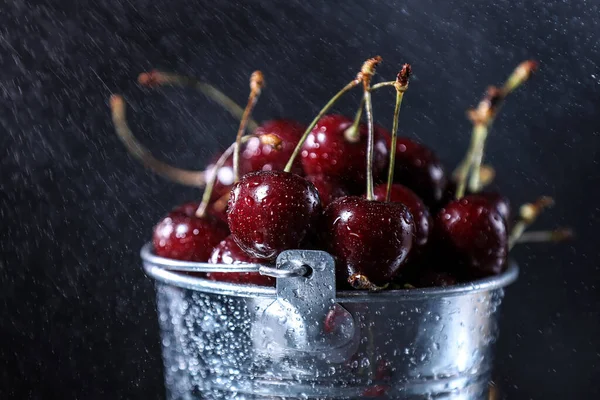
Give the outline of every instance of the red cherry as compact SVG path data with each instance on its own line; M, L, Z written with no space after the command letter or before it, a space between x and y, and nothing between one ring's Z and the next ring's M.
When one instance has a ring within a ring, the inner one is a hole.
M195 215L196 208L192 207L193 203L187 203L174 209L155 226L153 234L153 244L155 254L162 257L187 261L204 262L208 261L212 249L229 234L226 223L209 213L200 218Z
M309 181L317 188L321 202L322 206L325 207L331 203L334 200L341 197L346 196L349 194L345 187L340 184L339 181L329 176L323 175L310 175L305 178Z
M436 250L439 260L445 264L455 266L459 273L469 278L478 278L500 273L505 265L508 251L507 223L491 204L477 195L469 195L448 204L437 214L435 221L435 230Z
M394 182L400 183L410 188L423 199L424 203L431 207L438 204L442 199L446 185L447 180L444 169L442 164L433 151L420 143L404 137L398 137L396 147L396 155L394 167ZM388 140L388 148L391 144L391 137Z
M249 168L246 172L255 171L260 171L283 170L287 162L294 150L306 127L299 123L291 120L280 119L266 122L262 124L255 130L254 135L274 134L282 141L277 150L268 144L262 143L258 137L250 138L246 144L242 156L245 165ZM301 162L298 158L294 163L291 172L295 173L299 175L303 175L303 171ZM241 170L242 176L245 170Z
M509 225L512 217L511 214L511 206L508 198L495 191L487 191L474 194L467 190L466 189L466 194L475 196L471 200L480 199L477 201L488 202L492 208L496 210ZM443 206L451 202L455 199L457 185L454 180L450 180L445 190L442 205Z
M361 197L350 196L337 199L328 206L324 214L323 230L326 245L329 252L337 258L336 267L337 278L339 286L346 286L359 275L365 277L375 285L382 286L390 282L402 268L413 245L414 227L413 217L404 205L397 203L389 203L367 200Z
M359 140L355 142L346 139L346 130L353 124L353 120L341 115L326 115L320 119L309 135L301 150L302 164L307 175L326 175L344 182L363 191L366 180L366 161L368 130L364 123L359 126ZM375 127L375 136L373 174L376 178L383 173L387 163L386 135L390 136L383 128Z
M272 260L282 251L299 247L308 234L315 226L321 214L321 205L317 190L312 183L295 174L282 171L262 171L246 174L233 186L228 206L228 222L235 241L242 249L254 257Z
M415 236L413 244L414 252L422 252L428 242L430 231L433 225L429 211L421 199L410 189L405 186L398 184L393 184L391 188L390 201L403 204L406 206L413 217L415 226ZM387 184L382 184L375 187L374 192L375 200L382 201L386 200Z
M219 243L213 250L208 263L217 264L224 264L229 265L245 263L260 264L263 260L251 257L240 248L235 242L232 236L230 235ZM221 281L234 283L251 284L265 286L273 286L275 283L275 278L259 274L258 272L245 273L233 272L214 272L206 274L207 278L216 281Z

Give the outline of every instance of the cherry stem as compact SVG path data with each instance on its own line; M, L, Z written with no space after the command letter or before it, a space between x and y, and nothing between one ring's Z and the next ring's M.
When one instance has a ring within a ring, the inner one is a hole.
M153 71L141 73L138 77L138 82L142 85L148 87L168 86L191 87L195 89L218 104L238 120L243 117L244 109L218 89L210 84L202 82L195 78L191 77L157 71ZM248 119L248 127L253 132L258 126L257 122L252 119Z
M380 286L376 285L369 280L365 275L359 274L352 274L348 279L349 284L356 289L363 290L378 291L386 289L390 284L385 284L384 286Z
M234 142L222 153L211 169L210 179L208 181L200 204L196 212L196 216L200 218L204 216L209 205L213 190L218 177L218 172L223 166L227 160L234 153L238 143ZM244 143L252 138L259 138L261 143L271 145L275 150L281 146L281 139L277 136L273 134L265 134L259 135L249 134L241 138L241 143ZM216 201L222 201L222 197Z
M352 143L357 143L360 139L359 126L362 115L364 104L365 106L365 100L364 95L361 97L361 101L359 107L357 111L352 125L344 131L344 136L346 140Z
M251 91L248 100L247 104L242 117L240 123L236 138L235 147L233 155L233 173L234 183L239 181L239 160L241 145L241 139L245 132L248 120L257 101L265 82L261 71L256 71L252 73L250 80L250 87Z
M312 130L318 122L341 97L350 90L355 87L361 82L359 76L350 82L335 95L331 98L309 125L303 134L288 161L284 169L285 172L290 172L292 168L294 162L301 150L304 143Z
M377 90L383 87L387 87L388 86L392 87L395 86L397 81L385 81L387 82L382 82L371 86L371 91Z
M509 251L514 246L529 226L532 225L543 210L553 205L554 203L553 198L546 196L542 196L533 203L529 203L523 204L520 208L519 219L515 224L509 236L508 245Z
M170 165L155 158L135 137L127 124L126 115L126 106L125 101L121 95L112 95L110 99L110 104L113 123L117 135L125 146L129 153L149 169L171 181L184 185L194 187L203 187L206 183L206 176L204 171L195 171L178 168Z
M458 186L456 194L457 199L464 196L467 184L467 178L470 191L477 192L481 190L482 186L480 180L480 171L485 149L485 143L490 129L507 96L526 81L537 67L537 62L529 60L521 63L517 67L509 77L501 89L493 86L488 88L486 94L476 109L468 111L468 116L473 125L473 131L471 145L464 160L460 164L455 173L458 180Z
M572 239L575 235L572 229L568 228L557 228L557 229L546 231L536 231L524 232L521 237L517 239L516 244L529 243L557 242L565 241Z
M410 64L404 64L403 69L398 73L395 86L396 92L396 101L394 110L391 142L390 149L390 157L387 182L386 195L386 202L389 202L391 197L391 192L394 176L396 151L399 114L404 94L408 87L409 78L412 71Z
M495 170L492 166L488 165L482 165L480 169L480 184L482 188L489 186L494 180L496 174Z
M382 60L381 56L376 56L365 61L358 76L360 77L363 83L363 94L367 119L368 131L367 153L366 172L366 200L374 200L373 169L374 143L374 126L372 105L370 87L371 80L375 72L377 66Z

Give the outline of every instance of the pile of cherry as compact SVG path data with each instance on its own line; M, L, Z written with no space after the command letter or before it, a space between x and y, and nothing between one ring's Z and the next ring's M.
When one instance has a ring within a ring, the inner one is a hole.
M371 79L382 58L376 57L366 61L355 78L330 100L309 126L287 119L274 120L257 125L250 117L265 82L259 70L253 73L250 82L251 91L246 109L236 106L209 85L187 78L154 71L140 75L140 83L149 87L163 85L193 86L225 105L241 119L236 141L204 171L186 171L160 162L136 141L126 123L124 99L116 94L111 99L112 114L117 133L132 154L153 170L180 183L205 187L203 200L177 206L156 225L152 236L155 255L173 259L227 265L242 263L271 264L282 251L290 249L326 250L335 258L338 289L353 288L371 290L451 285L503 273L509 251L517 242L559 240L568 236L567 230L524 232L543 208L551 204L551 199L544 197L522 206L516 216L507 198L497 192L484 190L494 177L492 168L482 164L485 140L492 123L508 94L528 79L536 65L531 60L520 64L502 87L490 87L477 107L467 113L473 125L472 142L465 158L452 176L448 175L439 159L431 149L409 138L396 136L400 106L408 86L411 69L406 63L395 80L372 85ZM373 123L371 93L386 87L396 90L396 102L392 132ZM199 274L212 280L261 285L274 285L275 279L255 273L221 272ZM333 114L329 111L337 99L355 87L362 88L363 98L354 117Z

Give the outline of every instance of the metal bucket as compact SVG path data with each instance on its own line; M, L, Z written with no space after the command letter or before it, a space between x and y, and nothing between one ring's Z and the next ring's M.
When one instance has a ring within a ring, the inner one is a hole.
M384 291L373 293L358 291L335 291L334 260L325 252L295 250L282 253L277 260L276 272L280 272L276 288L211 281L173 270L216 271L239 266L223 266L175 261L154 256L147 244L141 251L145 272L156 280L157 299L168 399L361 399L370 398L393 399L487 399L494 345L498 332L498 309L504 294L503 288L517 279L518 268L513 264L500 276L451 287ZM287 272L300 266L309 266L299 277Z

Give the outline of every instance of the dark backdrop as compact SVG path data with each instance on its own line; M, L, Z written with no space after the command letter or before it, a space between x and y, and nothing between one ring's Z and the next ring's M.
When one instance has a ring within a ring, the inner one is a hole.
M384 59L379 79L392 78L403 61L413 65L415 75L401 113L401 132L433 145L452 169L469 141L469 124L463 113L476 103L487 84L498 83L524 58L539 59L542 70L509 100L490 137L487 158L498 170L497 184L518 204L544 193L555 197L558 203L536 226L573 225L580 237L570 244L521 246L514 252L522 267L522 277L507 291L497 362L499 381L511 399L597 398L600 351L598 216L600 64L598 2L515 1L297 1L271 2L131 0L121 1L9 1L0 4L0 235L0 335L0 398L159 399L163 396L160 354L152 284L142 273L137 251L149 237L153 223L173 205L199 196L198 192L165 181L148 172L129 157L112 132L107 104L110 93L123 92L130 103L131 122L141 139L160 157L185 167L201 167L215 148L233 140L236 122L198 94L182 90L144 91L134 83L138 72L155 67L198 76L216 84L241 103L247 97L249 73L262 68L269 85L256 110L257 119L286 116L308 122L325 101L354 75L364 59L379 53ZM394 94L376 96L376 119L389 125ZM349 114L355 109L356 99L351 98L339 107Z

